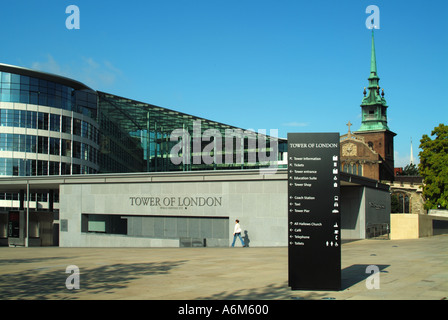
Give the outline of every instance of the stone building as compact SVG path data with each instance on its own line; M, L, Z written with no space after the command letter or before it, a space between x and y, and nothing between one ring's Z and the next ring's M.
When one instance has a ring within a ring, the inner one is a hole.
M364 97L361 104L362 112L362 120L360 129L355 132L351 132L351 122L347 124L349 128L346 135L341 136L341 171L354 174L377 180L386 181L394 181L394 144L393 140L396 133L390 131L387 122L387 110L388 106L384 97L384 88L380 94L379 79L377 74L376 55L375 51L374 34L372 29L372 39L371 62L368 91L364 87Z

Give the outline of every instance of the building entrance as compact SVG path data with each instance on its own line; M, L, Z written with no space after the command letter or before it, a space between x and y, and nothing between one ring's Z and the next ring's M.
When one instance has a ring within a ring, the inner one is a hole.
M27 219L26 211L22 210L17 211L1 212L0 215L0 245L5 246L26 246L26 241L28 241L28 246L49 246L58 245L58 234L54 235L55 229L54 220L54 216L53 212L47 212L31 211L30 214L29 219ZM27 223L29 223L29 228L27 228ZM27 230L29 235L27 238Z

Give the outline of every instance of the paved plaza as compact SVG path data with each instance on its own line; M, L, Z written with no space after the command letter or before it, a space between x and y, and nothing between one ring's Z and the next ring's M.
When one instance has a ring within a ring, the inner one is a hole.
M448 299L448 234L414 240L362 240L344 243L342 247L342 291L291 291L287 284L287 247L267 248L74 248L47 247L43 248L0 248L0 299L126 299L177 300L210 299L227 300L278 299L283 300L320 299L370 299L375 300L388 299L426 299L435 300ZM66 289L66 279L72 274L66 273L66 267L75 264L80 270L80 289ZM370 265L376 265L379 269L379 289L368 289L365 283L372 283L365 269Z

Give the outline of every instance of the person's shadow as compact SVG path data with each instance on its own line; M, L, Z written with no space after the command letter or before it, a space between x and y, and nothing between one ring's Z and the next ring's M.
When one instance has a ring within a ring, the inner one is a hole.
M246 230L244 230L244 234L243 239L245 246L245 247L249 247L250 241L248 234L248 231Z

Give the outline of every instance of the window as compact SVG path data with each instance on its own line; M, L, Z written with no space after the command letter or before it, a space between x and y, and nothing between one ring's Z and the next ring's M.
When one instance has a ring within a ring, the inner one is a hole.
M1 81L4 82L10 83L11 81L11 74L6 72L2 72L2 76Z
M62 128L61 128L63 133L71 133L71 118L66 116L62 116Z
M72 169L72 174L80 174L81 169L80 166L81 165L73 164Z
M15 74L4 72L0 72L0 86L1 90L0 95L1 101L8 102L19 102L28 104L41 105L76 111L74 107L75 105L75 100L72 101L72 93L76 92L73 88L62 85L58 83L41 79ZM83 93L84 96L87 95L81 102L89 107L89 114L96 115L96 93ZM81 113L83 113L82 107L79 107Z
M15 74L11 74L11 82L15 84L20 84L20 75Z
M73 157L76 158L81 159L81 143L76 141L73 141Z
M38 123L38 129L47 130L48 130L48 115L47 113L43 113L39 112L38 115L38 119L37 117Z
M354 174L356 174L355 169L356 171L356 166L355 164L351 164L349 169L349 173Z
M61 128L60 127L60 115L50 114L50 130L53 131L60 132Z
M60 155L60 139L58 138L50 138L50 154L53 155Z
M82 121L81 124L81 136L84 137L88 137L89 129L89 125L90 127L89 123L85 122L86 121Z
M103 233L110 234L116 234L127 235L127 219L122 217L118 215L111 215L89 214L81 214L81 232Z
M62 139L62 154L60 155L64 156L71 157L71 141L69 140Z
M6 126L12 127L13 125L14 127L14 110L12 110L8 109L7 111L6 109Z
M77 119L73 119L73 134L76 135L81 136L81 120Z
M70 175L71 172L70 167L71 165L68 163L66 163L62 162L61 165L61 175Z
M51 161L50 163L49 161L49 175L59 175L59 162L55 162Z
M49 162L45 161L38 160L37 163L37 175L40 176L44 176L48 175L48 163Z
M40 136L38 138L38 153L47 154L48 154L48 137L44 137Z
M27 122L27 111L23 110L16 110L16 114L17 120L16 126L20 127L21 128L26 128Z
M37 127L37 112L29 111L27 111L26 126L27 128L36 129Z
M26 136L26 152L36 153L36 141L37 137L35 136L28 136L30 135Z
M14 151L23 152L27 151L26 150L26 135L15 135Z

